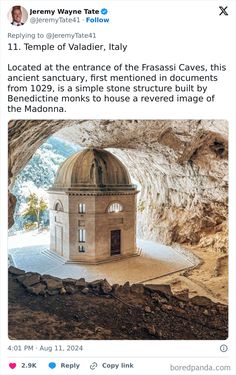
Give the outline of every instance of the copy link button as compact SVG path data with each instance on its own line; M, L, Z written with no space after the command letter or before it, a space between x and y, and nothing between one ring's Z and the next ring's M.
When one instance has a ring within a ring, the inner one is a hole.
M93 362L90 366L91 371L92 370L95 370L97 368L98 364L95 362Z

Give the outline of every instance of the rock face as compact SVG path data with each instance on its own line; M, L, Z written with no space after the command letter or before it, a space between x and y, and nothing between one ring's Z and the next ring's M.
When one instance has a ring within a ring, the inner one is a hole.
M52 120L14 121L9 121L9 181L11 187L14 182L14 178L25 165L40 145L52 134L86 147L108 148L112 152L126 165L132 177L140 183L141 187L138 210L138 231L139 237L156 240L168 244L174 243L199 245L205 248L209 247L222 253L227 252L227 164L227 121L209 120L158 120L154 121L128 120L88 120L68 121ZM13 224L12 215L15 203L14 197L10 195L9 225Z
M184 297L173 294L169 285L140 284L112 286L105 280L97 280L88 284L81 278L79 283L73 279L61 279L46 275L41 275L34 273L25 273L14 268L9 268L9 334L17 339L128 339L211 339L226 339L228 334L228 307L203 296L197 296L190 298L186 290ZM83 281L85 287L81 289Z
M14 211L16 203L16 198L9 190L8 195L8 227L10 228L14 223Z

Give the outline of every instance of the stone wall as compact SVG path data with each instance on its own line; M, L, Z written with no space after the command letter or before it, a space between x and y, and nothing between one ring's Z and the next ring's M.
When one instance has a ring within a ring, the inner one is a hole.
M69 329L70 333L68 338L68 328L60 339L76 339L75 333L79 326L78 322L85 314L86 318L83 322L83 332L78 333L80 338L111 339L130 339L134 338L159 339L226 339L228 334L228 306L212 302L209 298L200 296L189 298L188 290L181 291L174 296L169 285L144 284L135 284L131 285L127 282L123 285L115 284L111 286L106 280L97 280L88 283L82 278L78 280L70 278L62 279L47 275L41 275L37 273L25 272L14 267L9 268L10 283L12 287L9 291L10 297L10 314L14 321L10 320L11 333L15 336L16 326L14 319L18 319L21 333L17 333L17 339L35 339L35 335L40 339L48 339L48 333L43 333L45 326L40 336L41 328L30 316L25 320L29 303L33 308L28 310L31 316L35 309L41 313L36 319L42 319L42 315L50 313L47 317L50 327L54 314L58 314L55 323L55 334L53 339L57 338L58 331L62 331L66 321L69 316ZM96 323L103 326L103 336L97 336ZM36 323L37 327L37 333L31 333L32 337L29 337L28 330ZM17 289L13 286L13 282L21 284L20 295L15 294ZM88 337L88 327L90 330L92 324L96 328ZM19 305L18 298L20 298L21 313L19 316ZM96 313L92 320L92 312L96 307ZM65 313L64 322L61 318ZM17 314L11 315L12 310ZM107 311L109 318L105 318ZM24 319L20 321L22 314Z

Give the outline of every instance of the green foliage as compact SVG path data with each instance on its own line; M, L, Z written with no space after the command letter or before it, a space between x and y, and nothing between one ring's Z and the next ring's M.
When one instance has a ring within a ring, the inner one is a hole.
M31 193L27 199L27 206L25 210L22 214L22 215L24 218L28 217L31 219L28 221L33 222L37 221L37 225L39 229L41 215L47 208L48 207L47 204L42 197L38 197L35 193Z
M29 222L25 222L23 226L24 228L24 230L29 231L36 229L38 225L36 224L38 223Z
M65 159L80 149L80 147L78 146L54 137L50 137L45 143L41 145L25 167L19 174L16 179L12 192L17 198L15 213L14 220L15 218L15 225L9 230L9 234L13 234L24 229L26 224L33 221L34 217L27 216L23 218L22 213L25 209L28 195L29 197L29 192L33 192L40 196L43 189L45 192L53 184L58 168ZM49 210L45 210L40 218L44 226L49 226Z

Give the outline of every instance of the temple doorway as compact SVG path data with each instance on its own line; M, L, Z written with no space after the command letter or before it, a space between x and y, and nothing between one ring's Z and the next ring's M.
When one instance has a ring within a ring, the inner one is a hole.
M121 252L121 230L112 230L111 233L111 256L115 255L119 255Z

